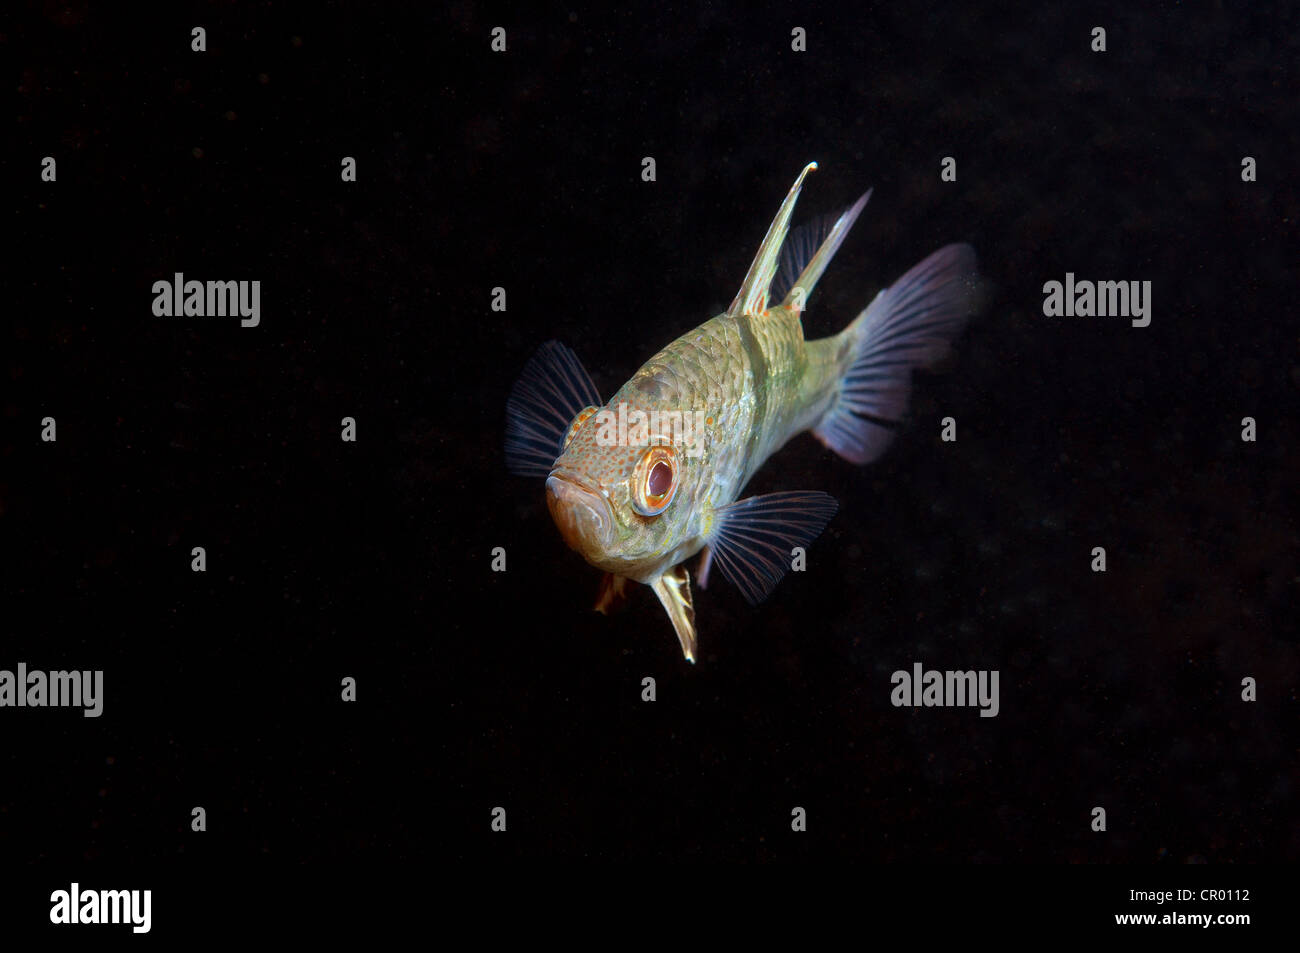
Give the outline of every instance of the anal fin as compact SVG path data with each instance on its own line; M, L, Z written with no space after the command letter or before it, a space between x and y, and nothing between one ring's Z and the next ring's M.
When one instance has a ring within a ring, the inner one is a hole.
M628 599L627 586L628 578L611 573L606 573L602 579L596 602L593 608L597 612L608 615L624 607Z
M688 572L684 564L680 564L666 572L652 583L651 586L666 610L673 625L687 661L694 663L697 644L692 601Z

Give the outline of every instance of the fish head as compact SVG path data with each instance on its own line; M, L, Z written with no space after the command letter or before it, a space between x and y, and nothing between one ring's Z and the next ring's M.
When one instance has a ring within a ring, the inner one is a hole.
M694 535L692 509L705 469L695 452L700 436L683 432L678 419L665 412L611 405L601 409L589 408L576 420L546 482L548 508L566 543L595 567L645 582L692 553L681 553Z

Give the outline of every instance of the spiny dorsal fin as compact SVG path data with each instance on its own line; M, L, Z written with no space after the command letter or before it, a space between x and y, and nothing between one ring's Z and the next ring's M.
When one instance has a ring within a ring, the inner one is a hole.
M728 314L735 316L742 314L754 315L762 313L767 307L769 287L776 272L780 251L787 233L790 219L804 179L808 172L817 169L817 162L810 162L801 172L785 198L776 216L770 226L739 291L728 310Z
M839 217L839 213L827 213L791 229L781 250L777 272L769 291L769 301L781 301L796 285L797 279L807 264L814 256L832 230Z
M799 311L805 310L807 301L820 278L836 253L871 196L873 190L868 190L857 202L837 217L830 214L792 231L782 250L779 273L773 288L773 297L782 299L782 306Z

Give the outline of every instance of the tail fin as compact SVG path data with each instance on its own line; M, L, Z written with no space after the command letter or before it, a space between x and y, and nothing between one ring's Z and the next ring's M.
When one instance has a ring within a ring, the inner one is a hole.
M837 398L813 432L822 443L852 463L865 464L879 457L891 442L895 426L904 416L909 402L913 367L931 367L947 353L951 341L958 335L977 306L978 280L974 250L967 244L953 244L940 249L903 275L892 287L884 290L840 335L849 341L854 358L842 377Z

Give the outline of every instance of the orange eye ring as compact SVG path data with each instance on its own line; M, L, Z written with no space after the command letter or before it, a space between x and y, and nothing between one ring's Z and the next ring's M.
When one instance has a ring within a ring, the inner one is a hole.
M675 451L671 445L649 447L638 463L632 477L632 500L634 509L643 516L657 516L667 508L676 492L678 481L678 471Z

